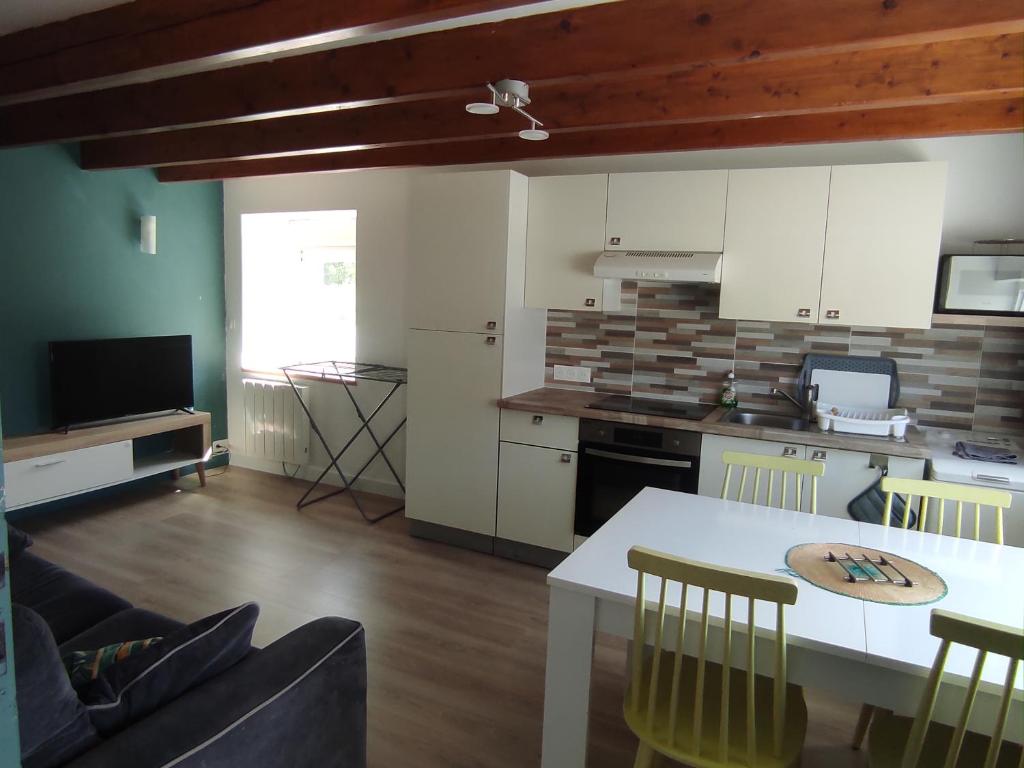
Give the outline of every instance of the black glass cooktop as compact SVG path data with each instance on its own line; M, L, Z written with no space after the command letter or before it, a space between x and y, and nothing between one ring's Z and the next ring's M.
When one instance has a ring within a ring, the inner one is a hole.
M692 420L702 420L715 409L715 405L696 403L669 401L647 398L630 397L622 395L614 395L588 404L588 408L632 413L642 415L650 415Z

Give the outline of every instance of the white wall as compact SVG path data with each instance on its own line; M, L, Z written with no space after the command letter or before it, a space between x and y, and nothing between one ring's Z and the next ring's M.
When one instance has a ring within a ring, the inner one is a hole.
M406 330L407 227L410 171L382 171L353 174L317 174L225 182L224 190L228 424L232 463L281 473L279 464L260 462L242 456L241 325L241 213L350 209L357 209L357 345L359 360L404 366ZM344 392L336 384L313 385L312 410L334 450L339 449L356 427L356 415ZM405 414L404 392L399 391L373 424L382 439ZM368 489L391 494L398 492L380 459L366 473ZM363 382L355 388L356 397L365 411L387 391L380 385ZM364 434L343 467L348 474L360 467L373 446ZM401 433L387 450L398 471L404 473L405 436ZM305 477L327 465L326 454L313 436L312 465L303 472Z
M240 213L355 208L358 212L357 344L361 360L400 365L405 364L407 265L416 252L407 242L410 180L417 171L391 170L298 175L229 181L224 184L225 223L229 432L234 463L246 463L237 450L241 437L240 348ZM979 252L974 239L1024 236L1024 134L1005 135L718 150L536 161L475 166L471 169L510 167L527 175L693 169L763 167L939 160L950 163L942 251ZM344 440L353 428L351 406L331 386L317 386L314 408L332 441ZM372 488L388 492L386 471L377 466L370 475ZM398 422L405 398L380 421L384 430ZM404 442L397 441L389 455L404 463ZM380 390L361 384L360 398L370 399ZM326 460L321 451L314 450L314 463L321 466ZM280 471L280 467L264 466L269 471ZM366 456L364 440L359 456Z

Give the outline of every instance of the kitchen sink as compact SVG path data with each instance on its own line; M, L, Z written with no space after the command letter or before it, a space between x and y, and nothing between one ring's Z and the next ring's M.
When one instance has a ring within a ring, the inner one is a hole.
M799 431L808 429L810 423L803 418L780 415L739 410L734 410L723 418L722 422L754 426Z

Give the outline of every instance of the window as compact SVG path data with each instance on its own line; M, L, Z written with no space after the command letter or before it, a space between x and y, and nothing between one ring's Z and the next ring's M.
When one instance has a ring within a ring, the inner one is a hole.
M247 370L273 371L285 365L329 360L356 361L356 210L287 213L243 214L242 220L242 367Z

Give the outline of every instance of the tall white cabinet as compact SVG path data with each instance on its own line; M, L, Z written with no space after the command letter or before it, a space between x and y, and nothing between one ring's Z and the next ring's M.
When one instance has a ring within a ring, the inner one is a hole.
M433 535L442 530L461 532L460 544L489 547L496 528L499 422L497 399L543 386L545 312L524 308L528 179L509 170L425 175L415 180L412 199L410 307L406 514L418 534Z

